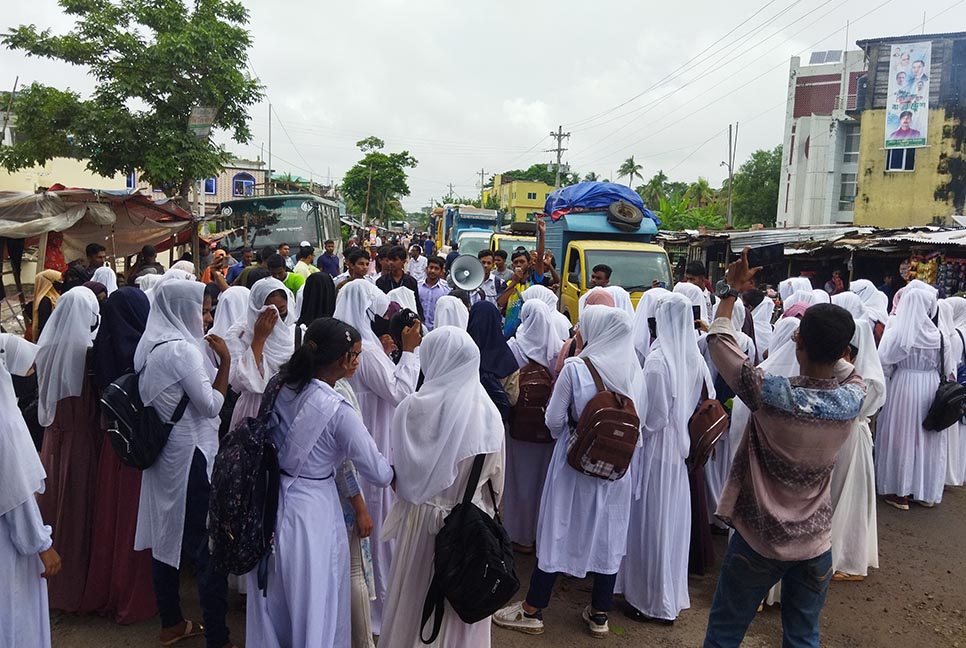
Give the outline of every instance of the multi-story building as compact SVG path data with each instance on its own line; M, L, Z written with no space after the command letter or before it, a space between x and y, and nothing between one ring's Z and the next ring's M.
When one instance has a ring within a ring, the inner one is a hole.
M860 78L865 74L865 59L862 51L831 50L812 53L807 64L803 65L799 57L791 58L783 147L784 165L781 179L776 223L780 226L795 227L853 222L853 210L859 162L859 123L850 116L856 102Z
M495 197L499 204L499 208L502 213L510 215L512 222L533 222L536 214L543 213L546 200L554 188L545 183L522 180L505 177L501 174L495 174L493 181L493 188L484 190L484 205L490 196Z
M206 214L213 214L220 203L229 200L263 194L268 181L268 170L265 161L233 158L222 170L217 177L204 179L204 198ZM127 177L127 189L139 188L146 193L162 194L162 189L141 181L136 172Z
M857 41L868 62L867 91L856 106L861 129L858 169L858 188L855 204L855 224L890 228L950 222L953 214L961 214L966 200L966 152L964 146L966 119L966 32L879 38Z

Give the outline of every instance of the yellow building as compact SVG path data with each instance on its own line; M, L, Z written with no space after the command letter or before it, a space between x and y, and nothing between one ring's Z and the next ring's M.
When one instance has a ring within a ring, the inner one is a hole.
M535 214L542 213L547 198L554 188L542 182L536 182L506 178L499 174L494 175L493 188L484 191L484 203L491 196L495 196L499 203L499 209L505 214L510 214L513 222L533 222Z
M47 187L58 183L70 188L79 188L109 190L125 190L125 179L123 175L108 178L95 174L86 168L86 160L79 160L68 158L54 158L44 165L21 170L13 173L0 172L0 190L34 192L40 187Z
M865 51L868 62L866 91L864 101L860 90L858 112L860 123L859 159L854 209L854 225L890 228L935 224L952 224L951 215L962 212L966 191L961 173L954 174L949 171L962 168L964 154L961 140L958 144L954 134L960 131L964 109L959 91L966 71L966 33L932 35L916 35L860 41L856 44ZM890 78L907 74L899 68L904 51L930 51L927 74L929 87L928 96L927 126L921 134L925 139L924 146L885 149L886 135L898 127L894 122L886 126L890 103L894 113L897 99L890 96Z

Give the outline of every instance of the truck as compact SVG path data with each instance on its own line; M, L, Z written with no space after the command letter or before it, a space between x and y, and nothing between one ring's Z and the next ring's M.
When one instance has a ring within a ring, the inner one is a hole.
M670 289L672 283L670 262L663 247L653 243L657 231L657 223L649 217L642 218L636 228L614 226L608 216L608 208L589 211L571 211L554 219L545 218L547 225L545 243L546 249L552 252L558 264L562 263L559 308L576 325L578 318L578 305L580 297L592 287L590 281L593 267L603 263L613 269L609 285L621 286L630 293L632 302L636 306L645 291L658 284Z

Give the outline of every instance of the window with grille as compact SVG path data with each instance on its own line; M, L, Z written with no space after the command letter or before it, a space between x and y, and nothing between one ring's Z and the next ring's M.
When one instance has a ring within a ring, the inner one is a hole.
M841 176L839 206L839 211L853 211L855 198L857 191L857 174L851 173L843 173Z

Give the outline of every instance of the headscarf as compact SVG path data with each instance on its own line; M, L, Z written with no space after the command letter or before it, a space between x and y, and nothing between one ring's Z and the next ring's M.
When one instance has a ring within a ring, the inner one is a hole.
M772 319L774 315L775 305L775 301L766 295L760 304L752 310L752 316L755 326L755 342L760 354L763 354L765 350L769 348L773 334L773 330Z
M152 291L153 297L145 329L134 354L134 369L142 375L139 384L143 403L148 406L166 389L191 374L209 373L205 354L204 327L202 312L205 288L203 283L191 281L169 281L158 286ZM170 362L146 364L150 352L161 343L170 343Z
M615 308L621 309L633 319L634 313L634 309L630 295L623 287L614 285L612 286L607 286L603 289L611 294L614 299L615 304Z
M240 286L232 286L220 294L214 316L214 321L209 334L225 338L233 325L246 320L250 292L248 288Z
M532 300L523 304L520 315L521 322L514 337L514 342L522 355L553 372L555 367L554 361L560 350L561 339L557 338L550 310L544 302L537 300Z
M816 303L816 296L812 290L806 291L797 291L788 297L789 298L783 300L783 308L784 312L788 312L791 308L797 304L804 304L806 307Z
M554 292L542 285L532 285L521 293L521 299L525 302L531 299L538 299L546 303L552 313L552 317L557 333L561 340L569 339L572 326L570 321L564 314L559 312L558 307L558 297Z
M813 289L810 280L805 277L797 277L787 279L779 284L779 293L783 304L794 292L805 291L810 291Z
M483 300L473 305L469 312L467 331L476 344L480 351L480 367L481 373L490 373L501 379L511 375L517 370L518 366L515 358L509 348L502 332L502 320L498 307L491 302Z
M827 303L831 303L831 299L828 293L823 289L814 289L812 292L812 304Z
M673 401L671 411L673 425L678 429L685 427L697 404L688 397L695 382L702 377L711 397L713 389L708 368L699 350L693 324L694 320L691 299L682 293L672 293L658 300L656 314L658 336L661 342L648 357L644 369L645 374L657 370L670 378L669 394ZM683 442L679 449L681 458L686 458L689 450L688 437L679 435L678 439Z
M674 287L672 292L684 295L690 302L692 306L698 306L700 309L700 319L705 322L709 322L709 318L707 301L702 290L694 284L687 282L678 282Z
M582 314L587 306L596 305L600 305L610 307L616 307L616 302L613 295L603 288L594 288L582 296L578 303L578 317Z
M851 281L850 286L851 291L858 295L863 302L867 313L867 317L874 322L880 322L884 324L888 321L888 296L883 292L878 290L871 281L863 279Z
M60 293L57 289L54 284L62 282L62 274L55 270L49 269L43 271L36 275L35 279L33 300L32 335L34 341L36 342L38 338L39 320L39 307L43 298L46 297L50 300L52 308L56 306Z
M446 295L439 298L436 304L434 323L434 328L445 326L453 326L465 330L468 322L469 313L464 303L459 299L450 295Z
M654 316L659 301L670 294L669 290L658 287L647 290L639 301L632 325L632 331L633 345L638 359L642 367L649 353L652 342L648 319ZM696 290L701 293L699 288L692 286Z
M106 265L96 268L92 276L92 281L102 284L106 287L109 296L115 292L118 289L117 276L115 272L111 267Z
M316 319L324 317L332 317L335 310L336 298L336 291L334 283L330 275L324 271L310 274L303 286L299 291L297 308L298 314L296 325L309 325Z
M38 381L38 422L45 428L53 423L58 402L64 398L80 396L84 386L87 351L92 345L91 331L99 324L99 303L93 292L83 286L79 286L61 296L37 343L39 348L36 360Z
M110 295L109 294L107 287L103 284L99 282L93 281L89 281L82 284L82 285L90 290L97 296L104 294L105 298Z
M412 289L403 286L389 291L388 296L391 302L397 303L401 308L410 310L413 312L418 312L416 297Z
M182 271L190 275L193 280L195 277L195 267L193 263L185 260L180 260L172 265L168 272L171 270L177 270Z
M263 359L262 373L266 380L277 373L281 366L290 360L294 351L294 326L290 323L294 318L291 292L278 279L266 278L258 281L253 285L249 295L248 305L244 321L236 322L228 331L225 340L235 362L249 350L253 339L256 322L261 314L270 309L278 311L274 305L266 305L266 301L273 293L281 292L288 302L286 318L282 318L280 314L265 342L262 353Z
M0 348L3 352L0 356L0 406L3 410L5 433L0 435L0 517L26 502L36 493L42 493L45 488L44 482L46 474L30 436L29 430L17 405L17 399L12 382L11 375L23 376L29 372L38 350L36 345L21 338L0 332Z
M861 298L853 292L846 291L837 294L831 297L831 303L840 307L848 311L853 317L857 321L866 317L866 308Z
M770 357L775 352L791 340L793 335L799 328L801 320L796 317L792 317L785 319L781 319L776 323L771 341L767 349Z
M786 309L782 314L781 319L800 319L804 314L809 307L811 305L803 302L798 302Z
M135 281L136 286L146 293L149 293L162 279L163 275L151 273L153 274L146 274L136 278Z
M102 318L98 332L93 344L93 367L96 381L99 388L103 389L123 375L134 371L134 355L139 341L146 327L149 311L149 300L142 291L134 287L123 287L112 293L104 304L101 313Z
M880 359L884 365L896 364L906 357L912 348L929 349L936 349L940 348L941 334L939 328L932 322L932 314L937 307L937 298L927 290L907 290L902 300L902 304L895 315L886 326L880 342L879 351Z
M424 504L453 484L457 477L460 462L477 455L501 452L503 448L503 424L499 412L479 381L480 351L467 332L456 327L446 326L432 330L422 342L420 358L425 381L419 391L406 397L396 409L392 424L394 464L397 475L397 496L415 505ZM502 471L494 488L501 491Z
M580 354L580 358L589 358L600 375L605 385L608 389L633 399L637 397L637 379L640 374L640 365L636 360L631 339L631 318L621 309L602 306L588 306L581 318L581 334L586 344ZM581 362L575 358L571 358L564 363Z
M368 345L376 349L385 357L380 340L372 330L372 322L374 318L383 316L389 308L390 300L388 296L370 282L357 280L346 283L338 292L334 317L356 328L360 333L364 346Z
M161 286L174 281L185 281L194 282L194 275L177 268L173 267L155 280L148 282L149 288L145 289L143 280L139 285L146 293L153 305L154 294Z

